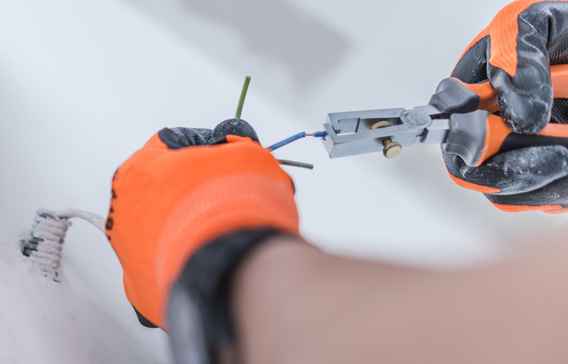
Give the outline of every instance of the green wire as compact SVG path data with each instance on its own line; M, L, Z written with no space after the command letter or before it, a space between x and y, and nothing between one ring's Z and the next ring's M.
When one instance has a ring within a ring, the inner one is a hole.
M251 80L251 76L246 76L242 89L239 100L235 117L237 120L241 120L243 110ZM283 165L301 168L310 169L314 169L314 166L312 164L294 161L288 160L278 160L279 163ZM306 133L302 133L303 136L306 136Z
M240 120L242 115L243 110L251 80L251 76L246 76L241 93L236 113L236 119Z

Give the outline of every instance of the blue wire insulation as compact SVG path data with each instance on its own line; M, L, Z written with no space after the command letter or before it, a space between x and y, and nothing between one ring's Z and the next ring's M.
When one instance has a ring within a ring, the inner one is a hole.
M305 132L301 132L272 145L272 146L268 147L267 149L271 151L274 151L292 143L298 140L302 139L306 137L306 133Z
M301 139L308 137L308 136L313 137L320 138L324 139L327 135L327 133L325 132L308 133L304 132L301 132L272 145L267 148L270 151L274 151L290 144Z
M316 132L311 135L312 136L318 138L326 139L325 138L327 137L328 133L324 131L319 131L321 132Z

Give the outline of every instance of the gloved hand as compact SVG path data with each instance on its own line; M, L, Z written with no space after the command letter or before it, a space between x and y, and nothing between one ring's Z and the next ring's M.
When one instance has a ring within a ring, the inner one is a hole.
M506 119L516 133L536 134L550 122L568 123L568 99L554 99L549 70L550 65L568 64L568 1L558 1L517 0L513 2L502 10L485 30L480 33L469 46L451 75L467 83L478 83L489 80L497 93L501 116ZM500 209L511 212L533 210L556 212L568 207L568 159L568 149L561 146L536 146L499 154L479 167L469 167L457 156L444 153L444 158L447 168L455 182L463 187L484 193Z
M141 322L147 326L165 327L165 307L170 287L182 269L186 260L207 242L221 235L244 228L270 227L286 232L297 233L299 224L292 181L269 152L260 146L255 132L245 121L231 120L219 125L215 130L178 128L162 130L118 169L113 179L112 202L107 222L108 238L119 259L124 271L124 284L127 297L139 315Z

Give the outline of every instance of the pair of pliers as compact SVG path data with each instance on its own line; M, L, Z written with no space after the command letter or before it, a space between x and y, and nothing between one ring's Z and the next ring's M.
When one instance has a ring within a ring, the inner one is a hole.
M458 155L468 166L479 166L492 157L503 152L531 146L558 145L568 146L568 125L551 123L536 135L515 134L508 123L496 113L499 109L496 94L489 82L474 84L466 84L455 78L449 78L442 81L428 105L407 109L401 108L332 113L328 115L328 121L324 126L327 136L324 142L331 158L353 156L362 154L382 152L386 158L393 158L399 155L403 148L417 144L440 144L447 153ZM555 98L568 98L568 65L551 66L551 75Z

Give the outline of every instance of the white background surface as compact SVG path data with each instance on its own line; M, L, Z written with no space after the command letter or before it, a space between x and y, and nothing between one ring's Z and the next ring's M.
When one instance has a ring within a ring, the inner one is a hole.
M233 114L244 74L252 74L253 82L244 117L254 125L266 145L298 131L320 129L327 112L372 108L415 106L427 102L438 81L448 74L463 48L507 1L481 0L474 2L463 0L424 2L292 0L142 0L0 1L0 222L1 236L0 363L167 363L167 350L162 333L141 329L122 293L120 267L104 237L89 227L78 224L72 229L66 249L66 283L58 287L34 277L14 253L17 234L29 226L36 208L81 208L104 214L108 207L110 180L115 167L156 131L165 126L212 127ZM296 181L305 235L326 248L368 256L426 264L459 264L479 261L525 243L541 244L564 235L565 218L534 214L510 215L497 212L480 195L458 189L448 179L436 147L418 147L404 152L400 160L388 161L377 155L329 161L322 146L305 140L278 153L280 157L316 163L316 172L289 169Z

